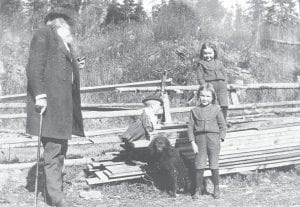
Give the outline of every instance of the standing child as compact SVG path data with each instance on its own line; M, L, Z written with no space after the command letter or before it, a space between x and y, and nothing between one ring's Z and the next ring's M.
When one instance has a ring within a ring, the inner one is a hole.
M217 52L216 47L213 43L204 43L201 48L200 51L200 59L195 66L196 66L197 76L197 80L200 85L202 85L205 83L211 83L213 86L216 93L218 103L221 107L225 120L227 119L228 102L227 79L227 75L224 67L221 61L218 60L218 56Z
M128 164L134 164L130 161L135 158L134 154L132 144L134 141L141 140L149 140L150 142L150 132L154 131L155 129L159 128L158 118L157 114L162 107L163 101L160 97L153 95L151 95L142 100L142 101L145 106L142 113L137 121L130 125L124 134L121 135L121 138L125 145L125 149L127 150L129 154L127 160Z
M218 164L220 149L220 141L224 141L225 136L226 132L226 123L223 115L219 106L215 104L216 100L216 94L213 87L210 83L205 83L199 87L198 94L200 105L196 107L191 110L190 118L188 126L188 138L192 145L193 150L195 154L195 190L192 194L192 199L197 199L199 195L199 191L202 194L207 194L206 186L203 185L203 177L207 162L207 156L209 161L209 166L211 170L212 174L212 180L214 187L214 198L218 199L220 197L219 184L219 164Z

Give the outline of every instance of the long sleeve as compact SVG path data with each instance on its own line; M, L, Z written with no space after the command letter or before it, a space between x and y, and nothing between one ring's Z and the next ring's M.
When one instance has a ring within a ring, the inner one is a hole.
M27 76L29 83L29 85L35 97L36 96L42 94L46 94L45 89L44 75L45 67L47 61L48 41L46 30L40 30L35 33L31 42L30 49L29 59L28 64L26 70Z
M188 138L190 142L193 141L195 141L194 128L195 123L194 120L192 111L191 110L188 124Z
M196 67L197 76L197 80L199 85L203 85L205 83L204 74L203 68L201 64L198 64L197 69Z
M225 139L226 133L226 122L223 115L222 111L218 111L220 112L217 115L217 122L219 127L220 133L220 139Z

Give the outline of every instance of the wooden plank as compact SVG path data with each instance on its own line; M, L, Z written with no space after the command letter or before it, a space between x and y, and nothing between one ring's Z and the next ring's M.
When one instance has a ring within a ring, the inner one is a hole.
M99 178L101 182L104 182L109 180L108 176L102 171L96 171L94 174Z
M164 114L163 112L164 120L164 122L167 123L172 123L172 120L170 108L170 103L169 98L167 93L163 93L162 95L163 105Z
M100 162L93 162L92 161L91 166L98 168L99 167L104 167L118 165L123 165L126 163L124 162L117 162L110 160L106 161Z
M273 129L268 129L256 130L244 131L228 133L226 137L227 138L231 138L236 137L258 135L262 134L267 135L274 133L285 132L292 131L296 131L300 130L300 126L296 125L297 126L284 127L280 127Z
M264 169L273 168L291 165L298 164L300 163L300 159L299 158L297 159L287 159L279 161L274 161L264 162L254 165L244 165L228 166L224 167L220 166L220 174L228 174L240 172L244 171L257 170ZM122 181L131 179L135 179L143 177L143 175L140 176L124 177L123 178L111 179L104 181L103 181L98 178L92 178L86 179L88 184L91 185L100 184L118 181ZM211 171L209 170L205 170L205 176L211 176Z
M285 159L295 157L299 157L300 160L300 151L298 150L299 151L289 152L284 152L274 153L270 155L248 156L250 157L247 159L244 158L240 159L234 158L236 159L230 159L220 160L220 166L222 163L222 166L233 165L240 164L255 163L264 161L277 160Z
M300 109L300 107L288 108L278 108L272 107L274 108L259 108L243 110L229 112L231 117L243 115L261 114L267 114L272 113L277 114L294 113L299 113Z
M257 146L256 149L250 148L251 149L247 148L230 149L223 149L221 146L221 154L223 155L237 153L243 153L252 152L258 150L264 150L280 148L285 147L289 147L297 145L297 143L290 143L286 142L288 143L282 143L279 145L263 146Z
M93 177L95 178L87 178L86 181L88 185L95 185L101 183L100 179L97 177Z
M122 87L144 86L152 86L159 85L161 84L161 80L155 80L151 81L145 81L129 83L118 84L108 85L97 86L87 87L82 87L80 90L81 93L87 93L100 92L113 91L117 88ZM18 94L10 95L0 96L0 102L7 101L15 101L22 100L26 98L26 94L24 93L20 94ZM168 79L167 78L166 83L169 84L172 82L172 79Z
M89 93L98 92L113 91L117 89L115 88L126 87L131 87L148 86L156 86L154 85L160 86L161 82L161 80L153 80L151 81L145 81L129 83L118 84L108 85L98 86L88 87L84 87L80 89L81 93ZM167 79L166 78L166 83L169 84L173 81L172 80L171 78Z
M235 90L234 90L230 92L230 96L232 104L235 105L239 105L240 104L238 96Z
M108 170L103 170L105 171L101 171L109 178L110 174L111 175L113 174Z
M288 128L283 130L279 129L272 129L271 131L263 130L252 130L245 132L247 133L242 132L228 133L225 141L223 145L228 145L225 143L235 142L240 142L237 140L246 139L256 139L259 137L263 138L268 137L281 136L282 133L288 134L288 135L292 133L299 134L299 130L292 130L292 128ZM69 145L80 145L91 144L114 143L121 143L121 142L118 136L113 136L111 137L102 137L98 138L98 137L86 139L87 138L74 138L70 141ZM15 148L36 147L36 139L17 138L9 140L4 138L0 144L0 148L4 149L5 148ZM152 136L157 137L162 136L167 136L170 140L173 145L177 144L182 144L189 141L183 136L186 136L186 129L180 129L179 132L171 131L167 133L158 132ZM281 132L276 132L276 130L281 130ZM180 139L175 139L178 138Z
M280 162L264 164L248 166L244 166L232 168L228 167L224 168L220 168L220 174L228 174L240 172L246 171L259 170L273 168L281 167L286 166L299 164L300 162L300 160L292 160L288 161ZM205 172L205 176L211 176L211 172L210 170L206 170Z
M139 179L144 177L144 175L136 175L138 176L134 176L119 178L111 179L104 181L102 181L98 178L90 180L92 181L88 180L92 178L86 179L87 183L91 183L90 185L102 184L114 182L129 180L135 179Z
M134 176L145 175L145 172L143 171L139 171L137 172L133 172L123 173L113 174L109 175L109 179L113 179L125 177L130 177Z
M299 105L300 103L300 101L282 101L280 102L273 102L255 103L240 104L236 105L229 105L229 110L249 109L252 109L266 107L286 106L295 105Z
M138 166L121 165L116 165L118 166L106 166L106 169L112 173L113 174L117 174L131 172L138 172L142 170L140 166L136 165Z
M246 131L234 132L227 133L225 144L229 142L232 139L238 138L238 140L245 138L255 137L255 138L264 136L268 137L273 136L281 136L280 132L281 133L289 134L292 133L299 134L300 130L300 126L296 125L297 126L282 127L287 126L287 122L280 127L272 129L263 130L250 130ZM156 130L151 136L153 137L166 136L169 138L173 145L182 143L187 142L186 138L187 134L186 124L181 124L180 127L186 127L182 128L176 129L176 125L164 126L168 129ZM21 137L6 139L5 138L0 140L1 148L28 147L32 147L36 146L36 139L25 138L22 135ZM118 136L106 137L100 136L102 137L97 137L93 138L89 137L89 139L76 137L70 141L70 145L88 144L115 143L120 143L120 140ZM88 136L114 133L118 134L124 132L127 128L120 128L122 129L101 130L94 132L86 133ZM180 138L176 140L172 140L176 138ZM170 127L171 129L167 128ZM276 127L276 125L273 126Z
M227 160L225 161L232 160L237 160L250 159L254 157L266 156L277 155L275 154L286 153L299 152L300 148L300 145L295 146L281 147L269 149L259 150L252 149L252 151L248 152L237 153L233 152L230 154L224 154L220 153L220 157L219 160ZM184 155L189 157L193 157L194 155L194 154L191 149L189 152L185 152Z
M287 160L285 161L269 163L262 163L258 165L248 165L236 167L220 167L220 171L219 171L221 175L234 173L246 171L260 170L264 169L280 167L291 165L295 165L300 163L300 160ZM100 179L98 178L90 178L86 179L86 180L89 185L93 185L106 183L111 182L122 181L132 179L136 179L144 177L142 176L135 176L127 178L129 177L116 179L112 179L106 182L100 181ZM211 171L209 170L205 170L204 176L211 176Z
M257 146L254 148L238 148L224 149L221 145L221 150L220 155L231 155L237 153L237 154L242 153L251 153L255 151L262 150L266 150L282 148L295 146L300 144L287 142L285 143L281 143L280 145L276 145L268 146L270 145L264 146ZM178 148L181 153L186 154L191 154L192 152L192 148L190 145L186 145Z
M142 113L142 109L138 109L140 110L136 110L114 111L87 111L83 112L83 118L86 119L92 119L111 118L122 117L133 116L137 116L141 114ZM279 113L299 113L300 111L300 107L296 107L298 108L283 108L263 109L259 109L252 111L235 112L230 114L229 113L230 117L244 115L242 116L255 115L260 115L274 113L274 114ZM26 118L26 113L21 113L17 114L0 114L0 119L15 119ZM170 113L181 113L190 112L190 110L195 107L178 107L176 108L170 108ZM162 114L161 110L158 114Z
M296 157L290 157L281 159L271 160L257 162L245 163L246 164L241 163L234 165L236 164L228 165L224 166L224 168L238 168L248 166L260 166L269 164L273 163L277 163L293 161L300 161L300 157L298 156ZM220 168L223 168L222 164L221 166L220 164Z
M246 135L238 137L229 137L229 136L225 138L225 142L222 144L226 145L229 143L235 143L238 141L246 141L246 140L250 141L252 140L256 142L260 141L262 139L267 139L271 140L275 138L281 138L293 136L298 138L299 134L293 134L293 132L295 133L299 133L300 131L298 130L293 130L289 131L283 132L285 131L279 132L273 132L268 134L262 133L258 134L249 134L249 136ZM257 139L254 138L257 137Z
M81 105L83 110L91 108L108 109L106 108L117 109L122 109L126 110L129 108L140 108L144 106L144 104L142 103L108 103L110 104L104 103L84 103ZM26 105L26 103L0 103L0 109L25 109Z
M0 109L6 109L10 108L14 109L23 108L23 110L26 106L26 103L0 103Z
M233 90L244 89L253 90L274 89L298 89L300 88L300 84L298 83L258 83L254 84L247 84L243 85L239 84L228 84L228 90ZM161 87L155 86L151 87L137 87L131 88L133 87L121 88L116 88L117 91L122 92L138 92L136 91L142 92L159 91ZM175 91L173 92L182 91L196 91L199 89L199 85L190 85L186 86L166 86L165 89L167 91Z
M270 149L263 150L259 150L248 152L241 153L223 154L220 155L220 159L240 158L246 157L244 158L246 158L250 156L262 155L266 155L266 156L270 154L281 152L286 152L291 151L300 150L300 145L296 145L298 146L283 147Z
M261 143L258 143L256 144L252 142L253 143L247 143L243 144L243 143L231 145L222 145L221 150L222 151L224 152L237 150L252 149L263 147L265 147L269 146L270 148L276 146L281 146L285 144L289 144L289 142L295 144L293 145L297 145L300 143L299 138L295 139L292 139L292 138L288 140L281 139L283 140L276 140L276 142L272 141L265 141Z

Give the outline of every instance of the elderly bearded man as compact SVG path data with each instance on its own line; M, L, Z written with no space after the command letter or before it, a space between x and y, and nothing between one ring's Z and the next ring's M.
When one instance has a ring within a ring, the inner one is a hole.
M46 193L47 203L58 207L67 206L62 188L62 171L68 146L68 140L72 135L84 136L81 108L79 77L79 65L72 53L72 46L73 36L71 32L71 28L74 23L74 18L75 11L69 7L58 7L49 12L44 19L45 27L36 31L31 42L28 63L26 70L28 80L27 91L27 117L26 130L29 135L39 135L39 128L40 114L43 114L43 124L41 141L44 148L44 170L46 181Z

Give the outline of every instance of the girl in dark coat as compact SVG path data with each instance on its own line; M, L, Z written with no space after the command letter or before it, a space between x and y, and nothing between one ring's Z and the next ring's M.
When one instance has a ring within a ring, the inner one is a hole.
M220 141L224 141L226 130L226 124L223 115L219 106L215 104L216 100L216 95L214 89L212 85L208 83L203 83L205 84L201 85L198 91L198 96L200 104L199 106L191 110L191 112L188 127L188 138L192 145L193 150L195 154L195 176L196 188L192 195L192 199L197 199L199 191L202 194L207 194L207 190L203 184L203 179L204 169L206 168L207 160L207 156L209 161L209 166L212 172L212 179L214 186L214 198L220 198L219 183L219 164L218 164L220 149Z
M61 207L66 206L64 195L62 191L62 170L68 146L68 140L73 135L84 136L81 108L79 77L79 65L74 59L71 46L72 40L71 28L72 10L68 8L55 8L45 17L46 27L36 31L31 42L28 63L26 70L28 80L27 91L27 115L26 130L28 134L37 136L39 132L40 113L43 114L43 123L42 136L41 140L44 148L44 169L46 180L46 192L47 202L51 205Z
M195 69L197 73L197 80L200 85L202 85L205 83L211 83L213 86L216 93L218 103L221 107L225 119L225 121L227 117L228 103L227 78L227 75L224 67L221 61L218 60L218 56L217 52L216 47L214 44L210 43L204 43L201 48L200 53L200 61L197 61L195 65L196 67Z

